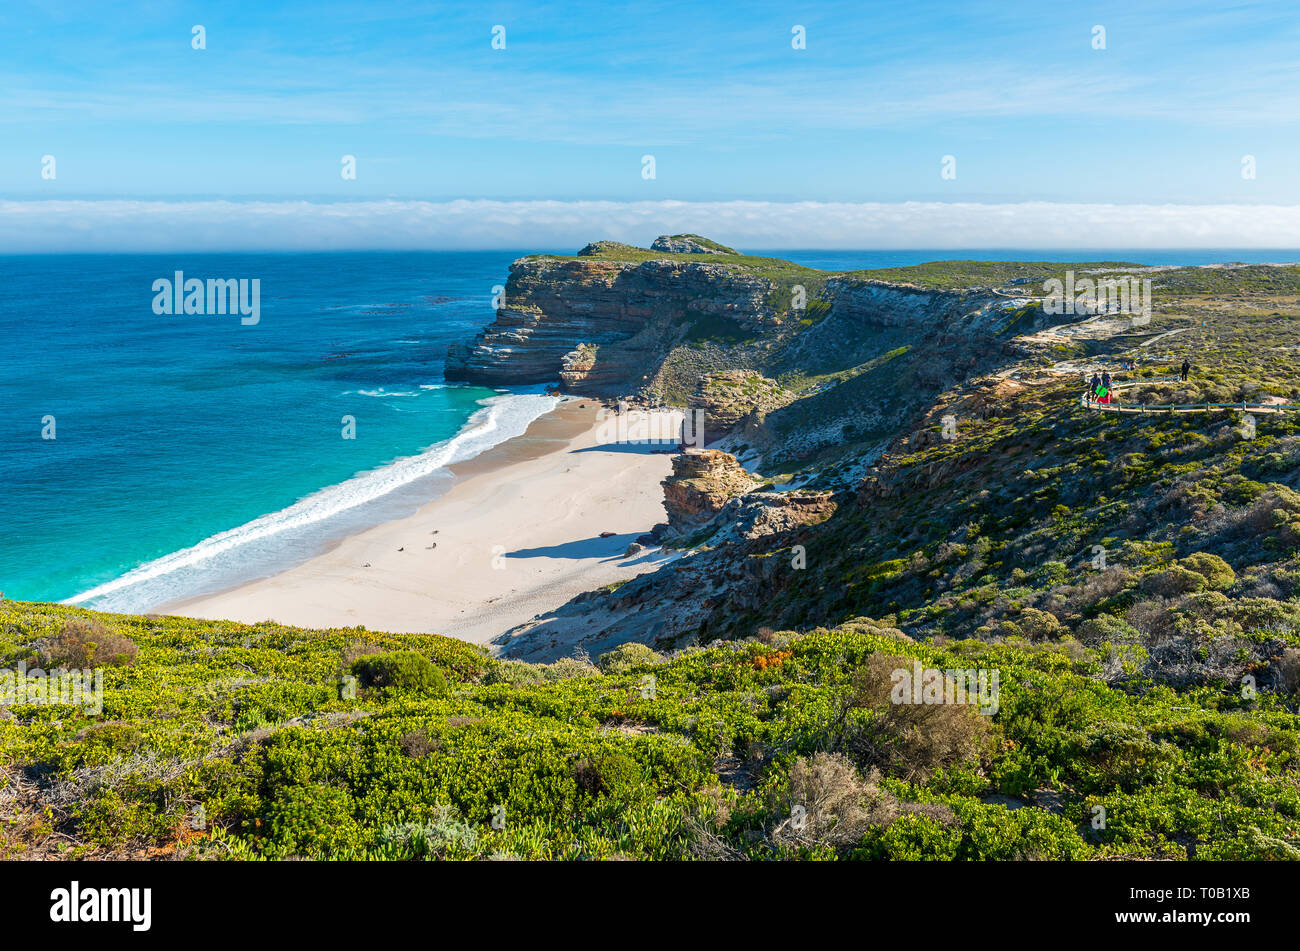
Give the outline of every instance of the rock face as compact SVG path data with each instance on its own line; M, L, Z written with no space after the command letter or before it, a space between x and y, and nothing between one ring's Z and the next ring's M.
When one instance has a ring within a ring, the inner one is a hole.
M730 251L695 235L675 235L654 242L658 251L696 246L688 259L639 260L625 244L595 241L574 258L531 256L513 262L497 318L472 343L451 346L445 372L449 381L496 385L560 382L564 391L609 398L659 387L686 402L700 373L729 368L837 367L867 360L899 343L917 343L916 333L984 336L995 330L1003 301L986 293L937 291L842 276L829 277L816 299L829 313L824 319L799 321L788 309L789 278L743 262L717 263L709 259ZM714 412L717 424L729 428L755 408L762 414L779 403L779 389L768 383L769 393L745 394L741 390L754 382L718 375L713 390L700 392L700 407ZM671 353L674 361L670 378L657 379ZM677 364L700 364L683 376ZM749 354L737 354L734 348L748 346ZM738 412L752 396L750 409Z
M822 523L834 514L838 506L834 493L827 491L794 494L766 492L749 494L732 498L715 517L726 540L736 541L758 538ZM716 536L709 543L714 544L725 539Z
M658 371L666 355L702 321L730 318L739 327L758 335L768 317L774 283L746 269L698 261L664 260L630 263L590 258L568 259L525 258L512 263L502 306L494 322L469 345L452 345L446 363L446 379L488 385L533 384L560 381L566 391L598 396L617 396L638 388Z
M789 403L794 397L778 383L753 370L742 369L706 373L700 377L697 390L688 402L688 409L704 411L705 417L705 430L709 440L713 441L738 429L747 419L756 418L774 409Z
M662 483L665 493L665 508L668 514L669 535L685 535L705 525L734 497L748 491L757 485L734 457L728 453L707 449L689 449L673 459L673 475Z
M693 234L682 234L669 236L660 236L651 244L651 250L674 253L715 254L733 254L738 253L733 249Z

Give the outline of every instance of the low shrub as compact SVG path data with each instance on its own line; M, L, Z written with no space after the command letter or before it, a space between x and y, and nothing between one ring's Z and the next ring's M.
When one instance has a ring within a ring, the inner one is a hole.
M1148 575L1142 581L1141 588L1145 593L1161 597L1171 597L1203 591L1207 586L1207 578L1199 572L1177 565L1165 569Z
M662 662L663 657L644 644L636 642L629 642L599 656L597 665L603 674L612 675L622 674L636 667L656 664Z
M785 816L773 829L770 838L777 847L827 847L839 853L859 845L872 828L886 828L905 816L919 816L930 822L942 825L953 822L952 812L942 804L905 804L881 785L878 773L861 776L848 760L838 754L818 753L811 757L798 759L791 768L787 784L775 804L776 814Z
M939 770L968 762L974 758L988 735L990 717L982 714L975 705L958 703L897 703L893 701L893 671L911 666L911 658L871 655L853 677L853 691L848 700L840 746L862 766L878 768L910 781L924 781Z
M424 656L414 651L395 651L386 653L367 655L357 658L352 665L352 671L364 687L408 691L431 696L445 696L449 690L446 676Z
M1204 578L1207 587L1213 590L1224 590L1232 586L1236 581L1236 575L1232 568L1219 556L1206 552L1198 552L1176 561L1176 566L1195 572Z
M1134 644L1140 642L1141 636L1137 629L1122 619L1109 615L1100 615L1082 622L1079 627L1080 640L1086 645L1096 647L1108 641L1118 644Z
M603 797L628 802L639 799L646 786L646 775L636 760L623 753L615 751L603 751L593 756L580 759L574 764L574 779L580 791L593 798Z
M114 632L98 621L78 618L66 622L58 634L45 643L40 652L42 663L48 668L71 668L82 669L106 666L119 667L130 666L138 657L138 648L132 640Z

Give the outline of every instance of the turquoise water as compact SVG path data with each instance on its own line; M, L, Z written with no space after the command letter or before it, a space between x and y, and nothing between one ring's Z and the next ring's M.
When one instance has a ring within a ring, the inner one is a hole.
M13 599L65 600L110 610L141 611L274 572L317 553L332 539L411 511L448 483L444 466L518 433L555 402L541 394L445 385L442 370L447 344L468 339L491 318L492 286L504 283L509 263L526 251L294 254L0 256L0 592ZM777 251L763 252L831 270L896 266L938 259L1041 260L1115 259L1174 264L1300 260L1297 251ZM155 282L180 270L189 278L259 280L259 321L245 325L239 315L155 314ZM355 439L341 438L347 416L355 418Z
M554 402L546 397L443 384L442 365L448 343L467 338L492 319L491 296L517 252L457 254L125 255L0 257L0 588L9 598L78 601L111 610L141 610L274 571L319 551L331 537L405 513L436 491L444 463L468 456L519 431ZM260 321L245 326L238 315L155 315L153 282L178 270L188 277L260 280ZM355 439L343 439L344 416L355 418ZM55 439L42 439L51 415Z

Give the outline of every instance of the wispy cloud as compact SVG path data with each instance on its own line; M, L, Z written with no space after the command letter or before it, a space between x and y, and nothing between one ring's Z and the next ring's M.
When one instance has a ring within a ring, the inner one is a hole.
M659 234L695 231L746 250L778 248L871 249L1080 248L1300 248L1300 205L1123 205L1032 202L1008 204L950 203L714 202L504 201L466 200L443 202L372 201L352 203L106 200L102 201L0 201L0 252L51 252L537 248L574 250L592 239L610 239L645 245Z

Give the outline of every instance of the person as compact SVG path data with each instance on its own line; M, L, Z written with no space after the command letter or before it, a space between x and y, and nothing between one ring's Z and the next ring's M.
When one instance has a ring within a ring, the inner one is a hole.
M1100 376L1095 371L1089 382L1088 391L1087 389L1089 399L1095 399L1097 395L1097 391L1101 384Z
M1183 381L1187 381L1190 373L1191 366L1188 360L1184 359L1180 369L1180 379Z
M1108 389L1110 388L1112 381L1112 377L1108 370L1102 373L1101 380L1102 386Z

